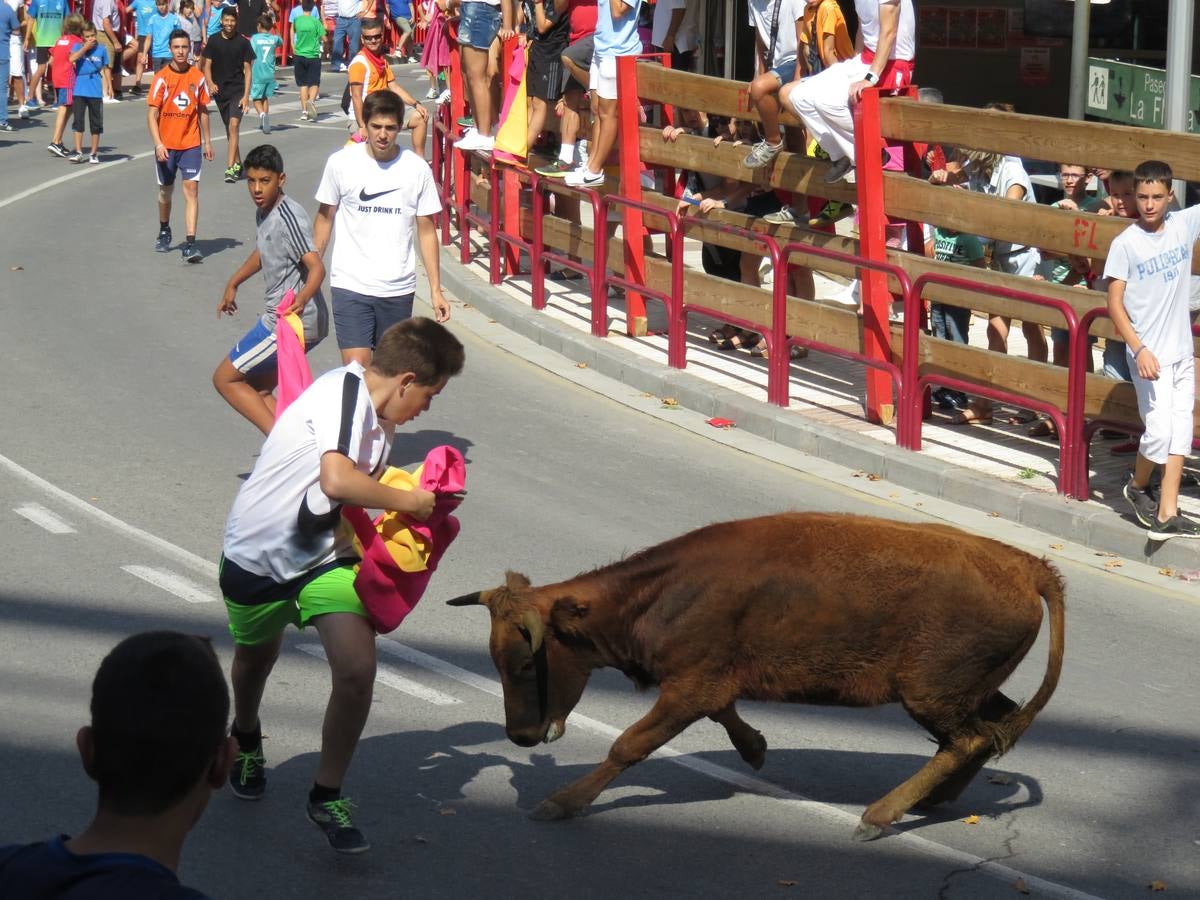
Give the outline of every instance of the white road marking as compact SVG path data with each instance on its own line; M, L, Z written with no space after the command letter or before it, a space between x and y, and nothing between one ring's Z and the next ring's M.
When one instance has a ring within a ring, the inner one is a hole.
M157 551L203 576L215 580L217 575L216 564L135 526L129 524L56 486L4 456L0 454L0 467L30 483L65 504L92 517L111 529Z
M50 510L39 504L30 502L15 508L14 512L53 534L67 534L76 533L76 529Z
M697 773L716 779L747 791L788 803L804 813L848 828L857 825L860 817L835 806L814 801L757 778L688 756L668 745L656 751L656 755ZM1070 900L1103 900L1095 895L1037 877L910 833L891 835L888 840L929 857L981 872L1011 885L1019 877L1039 895ZM96 518L101 523L215 578L216 566L184 549L124 522L48 482L0 454L0 466L35 485L64 502ZM384 651L493 696L502 698L502 689L497 681L476 674L439 658L391 640L383 639L377 643ZM572 726L614 740L622 730L578 713L570 716Z
M170 593L190 603L204 603L215 602L218 597L191 581L167 569L137 565L121 566L122 570Z
M710 762L692 757L666 744L653 754L694 772L731 785L744 791L785 802L807 816L815 816L848 829L855 828L861 819L858 815L832 805L812 800L756 777L747 775ZM896 841L927 856L980 872L1012 885L1020 877L1037 895L1070 900L1104 900L1098 896L1034 876L910 833L900 832L885 839L890 843ZM497 697L503 697L499 682L478 675L446 661L394 641L383 639L378 642L379 647L410 662ZM570 725L609 739L617 738L623 730L578 713L572 713L568 720Z
M460 699L425 686L402 675L384 663L379 663L377 667L376 681L387 686L434 705L443 706L461 704ZM298 650L323 660L328 659L324 649L320 644L300 644ZM378 643L382 650L390 642L382 641Z

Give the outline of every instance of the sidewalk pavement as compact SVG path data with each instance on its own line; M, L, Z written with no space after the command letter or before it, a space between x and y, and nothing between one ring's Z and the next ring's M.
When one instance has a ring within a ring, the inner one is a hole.
M477 252L470 266L460 265L457 248L442 252L441 273L444 290L501 325L558 354L625 385L711 417L734 420L736 428L907 489L1002 518L1090 548L1100 554L1113 555L1158 566L1165 576L1200 570L1200 542L1176 539L1157 544L1147 540L1120 493L1134 457L1113 455L1109 449L1123 441L1094 440L1091 455L1091 500L1071 501L1056 494L1058 440L1028 437L1028 424L1009 424L1008 417L1017 411L997 405L993 425L954 426L940 410L923 427L921 453L896 447L893 429L868 422L864 414L865 382L861 365L814 352L791 364L791 404L786 410L766 403L766 362L742 351L720 352L706 337L720 323L699 315L689 317L687 368L675 371L666 365L665 317L659 304L648 300L649 334L636 338L626 336L623 298L609 295L609 337L600 340L591 335L588 280L564 281L547 279L547 308L539 313L531 308L530 276L521 274L493 287L487 282L486 253ZM1183 511L1200 519L1200 499L1194 490L1180 499ZM817 297L827 297L841 286L817 276ZM971 331L971 343L986 347L984 323L978 319ZM1024 354L1019 328L1012 329L1010 352Z

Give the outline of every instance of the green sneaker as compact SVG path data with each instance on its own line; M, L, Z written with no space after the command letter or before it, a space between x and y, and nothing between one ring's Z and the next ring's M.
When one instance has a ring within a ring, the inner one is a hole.
M225 183L230 184L236 183L238 179L238 174L234 167L229 167L224 172L224 179Z
M457 119L457 124L464 128L473 128L475 124L473 116L464 116Z
M324 833L329 844L334 851L345 854L356 854L365 852L370 849L370 845L360 830L352 824L350 812L354 805L350 799L345 797L320 803L308 803L307 816Z
M575 167L568 163L564 162L560 159L555 159L550 164L535 168L536 174L546 177L559 178L565 177L567 173L571 172Z
M265 791L266 784L265 767L265 759L260 742L253 752L238 752L229 779L230 787L235 796L242 800L253 801L261 799Z

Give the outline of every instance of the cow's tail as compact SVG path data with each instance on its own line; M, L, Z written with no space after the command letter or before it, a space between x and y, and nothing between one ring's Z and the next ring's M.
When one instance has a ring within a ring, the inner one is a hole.
M1047 666L1043 680L1037 691L1030 700L1007 715L995 730L994 737L995 756L999 756L1007 752L1030 725L1035 717L1045 706L1056 689L1062 669L1065 635L1065 604L1062 578L1054 567L1044 560L1038 560L1039 566L1037 589L1047 606L1049 615L1049 650Z

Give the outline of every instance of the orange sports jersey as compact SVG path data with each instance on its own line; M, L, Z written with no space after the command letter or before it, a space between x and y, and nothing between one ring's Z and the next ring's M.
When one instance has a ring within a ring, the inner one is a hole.
M387 89L390 83L395 80L390 67L386 63L381 66L372 65L365 54L360 52L352 61L348 70L348 83L353 84L364 84L363 94L364 98L368 95L377 91Z
M159 132L163 145L171 150L186 150L200 145L199 114L201 109L205 109L211 100L205 79L199 69L192 65L182 74L169 65L156 73L149 96L148 105L159 109Z

